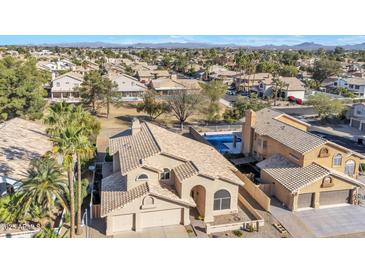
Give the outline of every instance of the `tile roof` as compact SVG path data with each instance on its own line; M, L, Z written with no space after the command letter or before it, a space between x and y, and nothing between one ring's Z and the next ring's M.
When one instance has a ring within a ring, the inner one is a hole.
M113 154L119 151L121 170L122 174L126 174L129 171L137 167L143 166L144 160L151 156L161 153L167 154L187 162L191 161L200 174L211 176L216 179L221 178L236 184L243 185L242 181L233 173L236 169L233 165L216 150L210 146L175 133L153 124L145 122L141 124L141 131L131 136L130 130L125 131L119 136L112 137L109 142L110 153ZM186 166L178 169L183 174L182 168L185 171L192 169Z
M294 192L330 174L330 171L319 165L315 163L313 163L305 167L301 167L292 163L287 160L282 156L278 154L272 156L257 164L257 166L263 170L287 189L291 192Z
M73 73L72 71L67 73L57 76L59 77L54 78L53 81L66 77L70 77L80 81L83 81L83 76L81 74L74 72Z
M115 154L118 150L119 152L121 166L122 175L129 171L141 165L141 160L147 158L156 154L161 151L157 143L150 132L146 124L142 123L140 132L136 133L135 135L131 135L129 130L125 131L125 136L111 138L109 141L110 155Z
M180 181L182 181L195 175L199 172L198 171L197 169L191 161L189 161L176 167L172 170L176 173L175 174Z
M142 184L127 191L125 190L126 186L125 177L121 177L120 173L115 173L102 180L101 189L101 216L103 217L116 209L124 207L125 205L142 196L148 193L149 189L147 183Z
M188 200L180 199L174 188L168 185L164 185L157 182L156 183L146 182L140 185L129 190L126 190L126 177L122 176L118 171L102 180L101 189L101 216L104 217L115 210L122 208L128 204L141 197L148 194L158 197L184 204L190 206L195 206L195 202L190 196Z
M18 118L15 118L1 124L0 125L0 176L6 176L18 180L23 179L27 177L27 171L30 165L31 160L32 160L43 155L48 151L52 150L52 143L46 133L46 129L44 126L37 123Z
M255 132L261 135L265 135L270 137L273 139L302 154L322 145L326 143L326 140L308 132L299 129L289 125L276 119L274 119L284 114L277 111L267 108L256 112L256 119ZM291 136L296 138L287 138L290 136Z

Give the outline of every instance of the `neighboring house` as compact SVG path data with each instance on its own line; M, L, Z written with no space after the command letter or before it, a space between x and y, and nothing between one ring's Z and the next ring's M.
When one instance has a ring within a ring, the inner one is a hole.
M237 75L234 80L236 89L238 90L249 91L251 90L258 91L260 84L263 85L270 85L272 81L273 76L269 73L257 73L255 74L251 74ZM261 89L265 88L262 85Z
M232 85L234 83L234 79L235 77L238 73L234 71L226 70L223 70L215 72L209 74L209 79L212 80L220 80L224 82L224 83L228 85Z
M134 119L131 128L109 139L109 152L113 157L113 174L103 179L101 186L101 217L105 219L107 235L114 235L124 231L139 231L146 228L180 224L185 225L190 224L190 210L196 210L205 223L213 222L216 216L233 214L238 212L238 188L244 184L235 174L237 169L231 164L216 150L210 146L180 135L150 123L140 123L138 119Z
M73 70L76 66L71 62L65 59L66 60L61 60L53 62L45 61L40 61L37 63L37 67L41 69L46 70L52 72L66 70Z
M168 71L164 70L140 70L137 72L137 76L138 80L142 82L147 84L151 82L151 80L156 79L166 79L171 77L170 73Z
M285 83L287 85L278 96L285 98L292 96L298 99L304 99L306 89L304 83L295 77L279 77L279 79ZM258 91L258 95L260 96L267 97L271 97L273 96L272 89L273 81L272 83L273 78L267 78L259 81L259 86L255 89Z
M83 76L74 72L70 72L59 76L53 79L51 85L51 100L55 102L60 101L65 101L71 103L77 103L81 101L78 89L83 81Z
M135 97L142 98L144 94L147 90L147 88L144 84L140 83L137 79L125 74L112 74L108 77L118 85L116 92L122 97Z
M197 91L201 90L201 88L199 84L199 81L195 79L182 79L172 78L174 79L166 78L159 78L161 79L152 80L150 85L153 90L160 95L173 95L177 91L184 90L193 91Z
M246 111L242 134L243 143L242 152L246 155L254 158L254 161L259 161L256 165L260 170L260 181L264 190L275 197L290 210L294 211L305 208L317 208L327 206L339 206L345 204L356 204L358 189L365 185L358 180L360 163L364 163L365 156L351 150L307 132L309 125L295 118L271 109L264 109L255 113L251 110Z
M353 77L346 78L338 77L331 77L326 79L322 82L321 87L325 88L325 89L329 90L337 88L345 88L349 91L351 92L358 97L363 98L365 98L365 78Z
M349 110L348 109L347 118L350 120L350 124L349 125L354 128L356 128L363 132L365 132L365 107L364 103L360 103L356 104L353 104Z
M27 178L27 171L29 168L31 160L40 157L52 149L52 143L46 134L45 127L36 123L19 118L15 118L0 124L0 196L5 194L9 190L18 188L21 181Z

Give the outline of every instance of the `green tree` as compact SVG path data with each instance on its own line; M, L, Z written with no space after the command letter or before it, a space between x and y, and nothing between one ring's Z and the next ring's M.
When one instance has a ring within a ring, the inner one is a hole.
M216 80L218 81L211 81L207 83L202 83L200 84L204 94L208 99L209 103L208 108L208 120L211 121L215 121L219 119L219 101L223 96L226 92L227 88L227 85L222 81Z
M296 77L298 75L299 71L296 66L290 65L283 65L285 66L281 67L280 71L280 75L286 77Z
M38 119L42 117L44 107L46 103L44 97L48 95L43 86L47 81L50 76L36 68L36 61L33 59L22 61L16 59L10 56L7 56L0 60L0 121L2 121L13 118L18 116L30 119Z
M246 110L251 109L254 111L258 111L271 105L268 102L260 100L257 96L256 94L251 94L251 98L245 97L238 97L236 101L233 103L232 108L227 108L224 113L223 117L227 122L231 123L236 122L242 118L243 118Z
M26 214L30 212L32 205L40 207L48 213L48 216L52 216L54 210L61 206L66 209L68 209L65 200L66 188L67 190L66 181L61 166L59 166L55 160L47 157L43 157L33 161L28 172L28 178L23 183L19 190L20 196L17 205L22 208L23 213Z
M288 84L281 80L277 77L274 77L272 81L272 90L274 101L274 106L276 106L277 100L278 97L280 93L286 89L287 89L288 85Z
M74 171L75 161L77 150L77 140L82 133L82 129L74 125L65 125L63 131L59 135L52 138L52 140L55 144L54 148L54 152L62 157L63 164L67 171L68 182L69 190L69 197L70 227L71 225L70 233L70 237L73 238L75 231L75 198L74 183L75 185L74 176Z
M168 97L167 102L170 111L178 120L182 131L183 127L186 120L197 111L198 107L202 101L202 97L197 93L186 90L179 90L172 95Z
M100 129L100 125L94 117L80 107L68 106L63 103L59 103L51 107L49 114L45 120L45 123L49 125L48 130L47 130L52 136L55 143L55 152L63 156L63 162L68 171L70 208L72 207L71 214L71 227L74 217L74 180L73 170L76 160L77 166L77 209L77 221L77 233L80 233L82 194L82 188L81 167L82 161L88 160L94 155L95 149L93 145L96 141L96 137ZM73 233L74 229L71 229L71 233Z
M332 99L328 96L323 94L316 94L309 97L307 103L308 105L312 105L314 108L318 113L321 119L322 118L327 118L332 116L334 117L339 116L342 112L344 108L344 103L337 99Z
M137 112L144 112L148 114L151 120L155 120L156 119L161 115L169 111L169 108L166 102L160 101L162 102L157 101L154 95L152 94L145 94L144 97L143 102L140 102L137 106Z
M335 75L339 73L341 67L339 62L327 59L320 59L315 62L313 70L313 78L318 81L321 82L330 76Z

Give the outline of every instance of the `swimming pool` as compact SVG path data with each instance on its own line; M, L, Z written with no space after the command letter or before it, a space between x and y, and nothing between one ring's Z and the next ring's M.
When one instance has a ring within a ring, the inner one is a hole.
M220 153L230 152L230 148L226 145L233 144L234 139L234 135L231 133L229 134L215 134L203 135L203 137L217 149ZM236 137L236 141L237 143L241 142L241 138L237 136Z

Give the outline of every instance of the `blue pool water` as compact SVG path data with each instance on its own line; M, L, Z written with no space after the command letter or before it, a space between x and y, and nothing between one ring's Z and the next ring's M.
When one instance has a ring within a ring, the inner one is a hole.
M233 134L219 134L215 135L204 135L203 137L215 147L218 151L223 152L228 152L229 150L229 148L223 143L233 143ZM237 137L236 136L236 141L239 142L241 142L241 138Z

